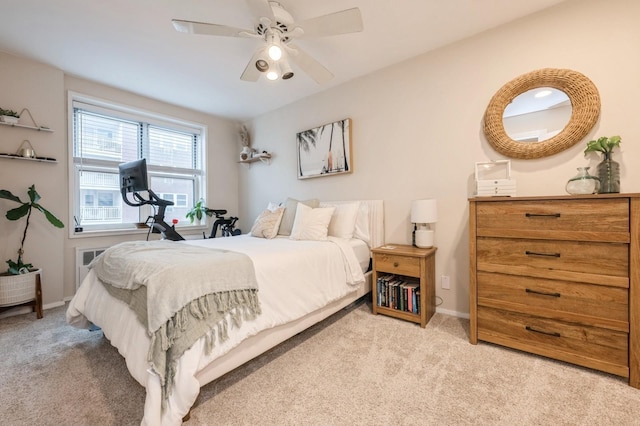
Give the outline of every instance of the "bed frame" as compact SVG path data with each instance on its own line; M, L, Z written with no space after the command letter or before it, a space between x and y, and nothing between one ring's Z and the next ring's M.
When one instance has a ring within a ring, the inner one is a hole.
M356 290L345 297L336 301L295 321L266 330L245 340L229 352L217 359L202 370L196 376L200 383L201 387L207 384L260 355L270 349L348 306L371 291L371 270L365 274L365 283ZM374 248L384 244L383 200L360 200L361 203L366 203L369 207L369 231L371 238L370 247ZM333 204L345 203L350 201L326 202Z

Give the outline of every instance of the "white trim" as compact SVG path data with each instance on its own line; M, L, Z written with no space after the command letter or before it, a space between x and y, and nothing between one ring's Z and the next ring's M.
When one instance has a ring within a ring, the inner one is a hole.
M449 310L437 307L436 310L437 313L441 313L445 315L452 316L465 319L469 319L470 317L469 313L463 313L456 311Z

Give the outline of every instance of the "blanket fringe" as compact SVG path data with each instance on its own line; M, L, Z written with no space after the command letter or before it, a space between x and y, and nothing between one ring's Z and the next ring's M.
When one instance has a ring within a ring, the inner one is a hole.
M240 327L244 321L254 320L261 312L257 289L235 290L210 294L201 297L192 301L181 309L169 320L157 330L150 334L151 344L148 354L148 360L152 368L161 377L163 407L169 394L171 393L178 359L183 353L174 353L173 348L177 340L184 337L191 321L205 321L209 330L205 335L205 350L207 355L211 353L216 344L224 342L228 339L229 324L226 318L228 313L234 327ZM153 359L158 353L158 345L166 359L163 360ZM161 368L158 364L164 362L166 368ZM196 341L188 343L189 348Z

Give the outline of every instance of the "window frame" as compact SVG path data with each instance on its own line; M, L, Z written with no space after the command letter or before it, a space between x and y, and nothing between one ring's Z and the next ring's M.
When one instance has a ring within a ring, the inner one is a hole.
M206 197L207 167L207 125L189 121L99 98L71 91L68 91L68 144L69 178L69 223L75 223L75 218L79 211L81 204L80 181L78 171L80 167L90 171L106 171L113 172L114 161L84 158L80 161L76 160L74 143L75 133L74 121L75 117L74 111L76 107L117 119L140 122L161 128L183 132L198 134L199 138L196 147L196 169L191 169L162 166L148 165L148 171L149 181L153 178L171 177L175 178L186 177L194 180L194 201ZM83 226L83 231L77 233L74 227L69 227L69 238L109 235L118 235L135 233L146 234L148 229L138 229L133 222L108 225L104 224L99 227L89 226ZM185 219L181 218L180 223L175 227L179 230L186 231L206 229L206 224L192 223ZM140 207L140 218L154 214L151 206L147 205ZM143 157L148 150L148 146L142 146ZM175 198L181 191L174 193Z

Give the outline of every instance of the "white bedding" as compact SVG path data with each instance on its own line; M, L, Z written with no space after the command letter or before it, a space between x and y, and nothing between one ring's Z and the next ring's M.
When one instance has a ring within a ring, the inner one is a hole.
M200 339L192 348L185 352L179 362L173 390L163 412L161 408L160 381L149 369L146 361L149 339L144 329L137 321L131 310L123 303L109 296L107 292L91 271L75 295L67 312L67 319L70 324L80 327L87 327L92 323L99 325L106 336L125 358L130 373L147 391L143 424L156 425L179 425L195 401L202 383L208 383L208 379L203 380L198 374L215 359L224 355L247 338L268 329L297 320L355 291L364 281L363 272L369 264L369 247L360 240L308 241L295 241L284 237L267 240L243 235L231 238L192 240L183 242L190 245L216 247L245 253L252 259L256 271L262 314L254 321L243 323L241 327L229 332L229 339L216 347L209 355L204 355L204 339Z

